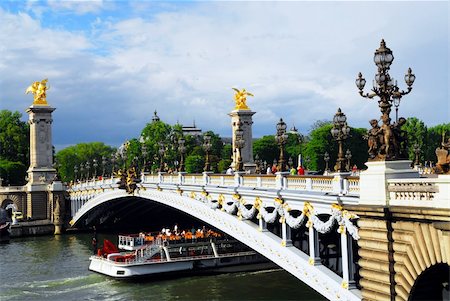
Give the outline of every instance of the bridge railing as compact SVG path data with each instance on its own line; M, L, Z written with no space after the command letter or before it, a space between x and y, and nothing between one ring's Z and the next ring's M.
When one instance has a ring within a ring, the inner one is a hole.
M450 177L439 177L435 178L426 178L404 179L394 179L388 180L389 204L393 206L407 206L420 207L443 208L450 209Z
M185 173L171 174L166 173L150 174L146 173L141 175L141 184L163 184L198 185L208 185L228 187L246 187L270 189L278 189L311 192L317 192L341 195L359 195L359 177L349 177L338 174L334 176L320 176L314 175L296 176L285 173L279 173L276 175L262 175L239 173L232 175L205 173L201 174L189 174ZM106 178L99 180L90 180L72 185L71 189L76 191L87 190L98 188L105 189L112 188L119 180L116 178Z

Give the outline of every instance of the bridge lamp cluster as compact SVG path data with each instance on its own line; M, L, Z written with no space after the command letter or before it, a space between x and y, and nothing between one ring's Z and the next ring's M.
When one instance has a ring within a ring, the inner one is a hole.
M280 148L280 153L278 161L278 169L281 173L282 172L286 170L285 164L284 153L284 147L287 142L288 136L286 132L287 125L286 124L281 117L280 120L277 124L276 127L277 132L275 136L276 141Z
M343 141L349 137L350 129L347 125L347 119L346 115L342 112L340 108L339 108L333 119L333 127L331 130L332 137L338 142L338 156L337 161L335 167L335 171L342 172L346 171L346 167L343 149Z
M184 155L186 152L185 140L182 136L178 141L178 150L180 154L180 161L179 170L180 172L184 172Z
M398 120L398 107L401 101L401 97L411 92L413 84L416 78L409 67L404 77L405 82L407 86L407 91L400 91L396 80L389 75L389 70L394 58L392 51L386 45L385 41L382 40L379 48L375 50L374 57L374 61L379 71L375 75L373 82L372 93L368 93L364 94L363 90L365 86L366 82L360 71L355 82L361 96L370 99L376 96L380 97L379 106L383 115L389 116L391 109L393 103L396 110L396 120Z
M205 160L204 171L207 172L211 170L210 165L210 156L209 156L211 148L212 148L211 137L210 135L206 133L203 138L203 145L202 145L205 152Z

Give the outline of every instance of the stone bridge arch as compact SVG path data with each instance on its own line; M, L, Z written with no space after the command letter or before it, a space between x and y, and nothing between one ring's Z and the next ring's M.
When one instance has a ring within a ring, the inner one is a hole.
M448 296L448 283L450 267L450 232L449 224L446 223L444 229L440 229L432 223L424 223L399 221L393 224L394 254L395 265L394 266L395 271L396 291L399 300L415 300L417 294L423 295L427 293L428 299L432 300L431 296L438 294L435 286L426 286L419 284L434 270L437 274L440 269L447 269L447 278L441 282L447 282L447 298ZM435 282L440 281L436 274L434 277Z
M189 197L180 194L175 191L170 191L152 190L149 189L136 191L133 196L153 201L174 208L202 221L224 232L247 245L284 269L330 300L358 300L360 297L352 291L341 285L343 279L322 265L313 265L310 261L310 257L295 247L283 244L281 238L272 233L267 231L261 232L259 226L248 220L242 220L236 216L218 209L212 209L206 204ZM98 194L92 198L81 207L71 221L71 225L76 227L90 211L103 204L110 201L131 196L123 190L117 190L103 192Z

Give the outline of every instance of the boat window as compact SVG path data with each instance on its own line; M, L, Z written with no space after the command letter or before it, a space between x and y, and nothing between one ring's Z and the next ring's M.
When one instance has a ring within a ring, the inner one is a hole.
M124 275L125 273L125 271L123 270L118 270L117 273L117 275Z

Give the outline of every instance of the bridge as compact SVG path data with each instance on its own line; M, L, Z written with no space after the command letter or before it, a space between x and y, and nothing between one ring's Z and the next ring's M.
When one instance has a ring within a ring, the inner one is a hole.
M444 143L436 150L438 175L421 175L406 158L407 142L400 120L392 125L389 116L393 102L411 91L415 77L410 68L405 77L408 90L402 92L390 78L388 71L394 57L383 39L373 58L378 67L377 84L370 94L362 92L366 81L359 73L356 82L360 95L370 99L378 95L383 126L379 127L377 119L370 120L372 128L368 133L369 159L359 177L353 177L346 172L342 142L350 132L345 115L339 109L335 116L331 133L340 146L335 172L328 176L291 176L284 171L283 144L287 138L285 122L277 124L277 141L280 147L279 171L274 175L259 175L253 157L252 142L252 112L245 102L245 89L235 95L236 107L229 115L231 119L234 175L213 174L207 171L202 174L187 174L181 171L175 174L159 173L155 174L141 173L139 181L129 177L134 188L123 190L123 178L90 179L67 187L56 178L57 171L52 167L51 115L54 110L41 96L35 94L35 102L28 109L30 129L30 166L28 172L28 182L25 186L11 187L0 187L0 207L21 211L29 221L16 225L31 235L46 227L60 235L68 219L72 228L83 228L119 220L127 215L134 214L145 217L148 212L169 208L197 219L230 235L266 257L330 300L449 300L450 248L450 167L449 144Z
M86 181L75 184L69 190L73 218L70 223L74 227L85 227L113 216L103 216L114 203L143 208L149 203L154 202L179 210L208 224L236 238L268 258L330 300L390 300L393 295L396 300L410 300L430 291L430 275L434 273L433 283L440 294L444 289L450 254L450 234L448 226L450 219L450 177L421 178L411 170L407 170L409 177L385 179L385 198L374 203L370 198L375 193L372 188L375 183L370 172L361 174L361 178L339 173L332 176L292 176L281 172L273 176L238 173L234 175L202 174L142 174L138 188L131 193L119 188L119 178Z

